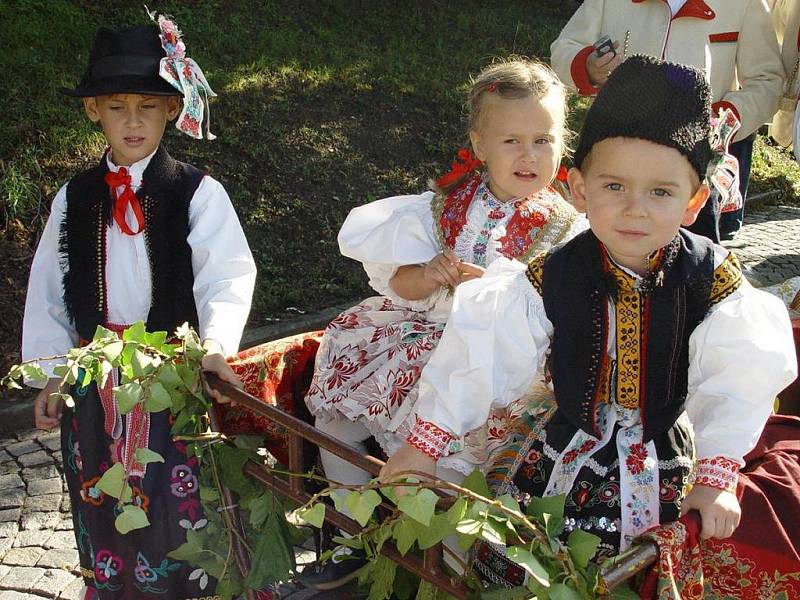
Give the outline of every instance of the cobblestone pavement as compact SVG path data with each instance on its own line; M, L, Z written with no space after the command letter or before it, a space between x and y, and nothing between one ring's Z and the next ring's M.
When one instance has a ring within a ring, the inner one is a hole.
M82 584L76 573L78 559L70 514L69 500L61 476L61 453L58 433L23 428L17 431L0 435L0 564L0 600L15 600L49 598L76 599ZM735 240L725 244L739 256L744 266L764 284L772 284L800 274L800 208L786 207L769 207L748 213L747 223ZM353 598L353 593L317 593L292 587L281 589L281 596L293 600L306 600L312 598ZM303 565L314 557L308 550L297 549L298 562ZM4 418L5 405L0 404L0 421Z

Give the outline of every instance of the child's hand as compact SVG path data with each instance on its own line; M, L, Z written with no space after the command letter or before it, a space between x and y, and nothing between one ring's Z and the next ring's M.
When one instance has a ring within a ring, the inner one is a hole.
M606 81L613 70L622 63L622 58L616 50L619 48L619 41L614 41L613 45L615 52L609 52L601 57L599 57L593 52L587 57L586 66L590 82L597 87L602 86Z
M459 260L451 250L445 249L443 253L436 256L423 267L422 273L424 282L434 288L445 286L455 288L461 281L461 276L459 270Z
M453 288L463 282L482 277L485 271L483 267L470 263L461 261L448 247L443 252L428 263L423 270L423 280L427 283L431 284L435 287L446 286Z
M39 429L51 429L59 424L62 414L64 402L60 401L50 406L49 399L50 394L59 392L59 385L61 380L57 378L50 378L44 388L37 395L34 401L34 419L35 427Z
M397 479L398 474L409 471L416 471L426 473L434 477L436 472L436 460L420 451L414 447L407 444L404 444L389 459L379 473L380 480L385 483ZM397 495L401 496L405 494L405 487L398 487L396 490Z
M222 380L232 384L239 388L243 387L241 381L228 364L223 354L220 344L214 340L208 339L203 342L203 346L207 351L206 355L202 358L201 364L203 371L214 373ZM206 393L218 402L224 404L230 403L233 407L236 403L232 399L209 387L205 386Z
M702 525L701 538L706 539L711 537L721 539L730 537L738 525L741 517L741 509L736 495L731 492L700 484L695 484L683 501L681 507L681 515L685 515L690 510L695 509L699 511L702 519Z

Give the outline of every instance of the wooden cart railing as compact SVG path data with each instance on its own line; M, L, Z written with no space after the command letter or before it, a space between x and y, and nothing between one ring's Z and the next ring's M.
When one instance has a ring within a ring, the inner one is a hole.
M208 384L244 407L283 426L288 431L288 471L303 474L304 466L303 444L304 440L327 450L376 477L384 463L375 457L362 454L309 424L219 379L212 374L207 374ZM469 589L457 578L448 576L441 568L442 555L441 544L425 550L422 558L411 555L402 556L393 544L386 542L380 552L404 568L461 600L466 599ZM601 571L602 583L607 590L612 590L655 562L657 555L657 548L653 542L644 542L619 557L612 568ZM275 476L266 467L250 461L245 467L245 474L268 489L302 504L310 500L312 495L306 491L303 476L289 476L288 481ZM340 512L328 507L325 513L325 520L332 525L354 536L362 530L359 524Z

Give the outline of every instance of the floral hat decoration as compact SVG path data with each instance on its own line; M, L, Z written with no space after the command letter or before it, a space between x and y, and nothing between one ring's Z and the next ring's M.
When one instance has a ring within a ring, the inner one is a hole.
M194 138L214 140L216 136L210 132L210 109L208 105L208 98L216 96L207 81L199 65L186 55L185 45L181 38L182 34L174 21L169 18L150 11L145 7L150 17L157 24L162 47L166 55L160 60L159 75L183 95L183 108L176 121L176 128Z

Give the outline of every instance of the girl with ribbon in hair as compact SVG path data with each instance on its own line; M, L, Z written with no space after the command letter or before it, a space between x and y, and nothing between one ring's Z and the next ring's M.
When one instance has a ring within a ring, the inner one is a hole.
M528 59L510 59L487 66L472 82L468 100L470 146L460 150L450 172L438 179L430 192L382 199L352 210L337 236L342 254L361 262L377 294L339 315L328 327L317 356L316 368L306 402L320 429L364 451L364 440L373 435L386 454L392 455L413 429L419 376L441 336L451 308L453 291L463 282L480 277L485 267L501 256L524 260L569 238L586 228L586 221L552 187L568 144L566 91L548 67ZM456 482L487 461L490 450L502 440L513 417L524 409L524 399L508 408L490 415L475 431L450 443L450 456L440 462L441 476ZM349 560L304 574L304 584L326 589L346 581L359 562ZM367 483L369 475L322 449L322 461L327 478L344 484ZM423 434L414 439L423 450L433 443ZM530 394L537 399L550 397L546 389Z
M187 321L197 329L207 351L202 367L231 382L238 381L224 357L236 352L249 311L255 278L255 266L237 216L222 185L202 171L172 158L161 143L166 124L177 117L176 128L197 139L213 138L208 129L208 97L213 95L198 65L186 56L180 33L172 21L159 16L156 24L121 31L98 29L86 71L78 86L62 92L81 99L88 118L101 126L109 146L97 165L74 177L58 191L32 264L24 317L22 359L63 355L84 340L91 340L98 325L118 332L137 321L145 321L148 331L173 331ZM186 541L187 530L199 530L206 524L198 498L197 460L187 455L184 445L172 441L168 410L148 414L140 405L122 416L111 392L117 376L113 372L101 390L92 385L73 409L47 403L49 395L57 390L59 379L53 377L35 399L35 421L38 428L51 428L61 423L65 475L69 489L81 569L86 586L82 599L167 599L214 598L214 578L198 576L195 568L166 555ZM121 536L115 528L114 500L95 487L103 473L117 462L123 462L151 524ZM164 463L138 464L135 451L144 446L162 455ZM52 374L54 361L41 364Z

